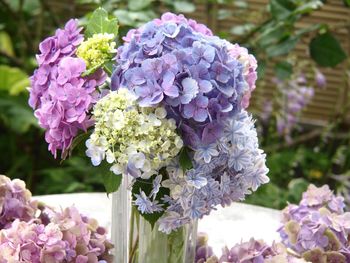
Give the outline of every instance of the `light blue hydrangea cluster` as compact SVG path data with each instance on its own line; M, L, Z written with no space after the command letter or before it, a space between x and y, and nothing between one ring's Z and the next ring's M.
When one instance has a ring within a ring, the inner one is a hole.
M265 154L258 147L257 133L255 129L253 119L244 110L224 123L223 136L216 143L201 148L194 153L195 166L184 174L178 162L174 160L173 164L167 167L169 179L163 181L162 186L170 189L170 196L163 200L168 203L167 213L164 217L160 219L160 229L165 232L169 232L174 229L191 220L199 218L209 214L217 205L227 206L236 201L244 200L245 196L255 190L262 184L266 183L270 180L267 176L268 169L265 164Z

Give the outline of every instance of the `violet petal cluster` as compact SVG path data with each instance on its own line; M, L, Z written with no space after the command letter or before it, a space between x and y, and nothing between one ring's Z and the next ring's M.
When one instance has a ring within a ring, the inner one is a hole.
M112 77L112 89L116 90L121 87L125 87L135 92L140 106L151 107L161 104L168 110L168 117L176 119L179 128L182 132L187 145L193 149L197 148L200 143L208 145L221 135L217 132L222 128L222 122L237 113L248 104L250 93L255 87L256 73L256 60L248 54L247 50L211 35L210 31L205 27L183 17L167 13L160 19L149 22L140 28L130 32L126 38L127 42L118 49L118 55L116 59L117 65ZM186 127L190 127L199 136L199 141L193 144L186 131Z
M103 71L99 70L94 74L87 77L82 77L81 74L85 71L86 67L84 60L76 57L75 54L78 46L83 40L83 35L79 32L83 29L78 27L78 20L73 19L68 21L63 29L58 29L54 36L49 37L40 43L39 49L40 53L37 57L37 61L39 66L31 78L31 83L29 104L35 111L35 115L39 122L39 125L46 130L45 134L45 138L49 145L49 149L56 158L57 150L65 150L70 147L73 139L77 134L79 130L85 130L91 125L91 121L88 112L97 100L96 87L102 84L105 79L105 75Z
M30 191L26 189L25 183L22 181L17 179L11 180L7 177L3 175L0 175L0 230L5 228L9 228L14 220L19 219L17 220L29 222L35 215L37 208L37 203L31 199L31 195Z
M334 195L327 185L320 188L310 185L307 191L303 194L303 198L298 205L289 205L284 209L282 221L283 225L279 230L282 240L285 245L301 255L307 260L314 262L324 262L322 261L317 261L316 258L322 258L328 262L350 262L349 246L350 226L350 212L344 212L345 203L342 197Z

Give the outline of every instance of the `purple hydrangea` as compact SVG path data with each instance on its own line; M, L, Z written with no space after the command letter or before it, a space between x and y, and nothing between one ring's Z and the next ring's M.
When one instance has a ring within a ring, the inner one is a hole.
M13 221L17 219L21 221L25 221L27 222L33 219L37 210L37 203L31 199L31 194L29 190L27 190L24 182L18 179L10 180L7 176L0 175L0 230L6 228L10 227Z
M343 197L336 196L332 193L327 185L320 188L310 185L307 191L303 194L303 198L298 205L289 205L284 209L282 221L283 225L279 230L283 243L306 259L314 262L318 262L315 258L323 258L328 259L324 262L347 262L350 260L349 247L350 225L350 213L343 210L345 206ZM335 259L338 261L331 261Z
M303 259L294 256L288 253L286 247L279 243L273 243L271 246L266 244L264 241L251 238L250 241L237 244L230 249L226 247L223 250L222 256L220 257L219 261L215 261L212 263L283 263L304 263L308 262Z
M218 258L214 255L212 247L211 248L208 244L208 235L204 233L198 233L197 237L196 248L195 259L194 263L216 263L218 262Z
M117 65L112 77L112 89L117 89L121 87L126 87L135 92L140 106L151 107L162 104L167 108L168 116L175 119L187 145L193 149L197 148L199 144L208 144L214 138L218 138L223 122L247 106L247 97L255 87L256 73L256 61L246 50L211 35L210 31L191 20L167 12L161 18L150 22L138 29L132 31L127 35L125 43L118 50ZM186 127L191 127L192 131L198 136L199 140L193 142L189 137Z
M96 87L102 84L105 79L105 75L102 70L98 70L94 74L87 77L82 77L81 74L85 71L86 67L85 61L74 56L78 45L83 41L83 36L80 32L77 19L73 19L68 21L63 29L58 29L54 36L49 37L39 44L40 54L36 56L39 67L31 78L31 83L29 104L35 111L35 115L38 119L40 126L46 130L45 134L45 138L49 145L49 149L56 158L57 150L65 151L71 144L73 139L77 134L79 130L86 130L92 123L88 113L92 106L96 102L97 96Z

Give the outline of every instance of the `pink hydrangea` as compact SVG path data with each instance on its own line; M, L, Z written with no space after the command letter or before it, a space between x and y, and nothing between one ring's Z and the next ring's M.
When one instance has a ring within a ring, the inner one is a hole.
M113 259L109 252L112 246L106 237L106 232L104 228L98 226L96 221L80 215L75 207L71 207L61 212L57 212L51 211L52 221L46 225L42 224L39 219L34 219L29 222L15 220L12 224L10 228L0 231L0 263L7 262L29 262L34 263L47 262L58 263L62 262L73 263L85 263L112 262Z
M35 115L38 119L40 126L46 130L45 134L45 138L49 145L49 149L56 158L57 150L65 151L71 144L73 139L77 134L79 130L86 130L92 123L88 113L92 106L96 102L97 96L96 87L102 84L105 80L106 76L102 70L98 70L94 74L87 77L80 76L86 70L86 65L83 59L76 58L75 54L77 47L83 40L77 20L72 19L66 24L64 29L58 29L54 36L49 37L40 44L39 49L41 53L37 56L37 60L39 67L34 73L31 79L31 83L29 104L35 111Z
M0 249L2 252L0 256L0 262L29 262L33 263L48 262L62 262L65 257L65 243L62 239L62 233L57 225L51 224L45 226L42 224L31 222L27 222L16 220L9 229L2 230L0 233Z
M248 51L246 48L242 47L237 44L229 44L228 47L229 54L234 58L238 60L242 63L244 68L243 73L245 79L248 85L248 89L242 99L241 103L243 108L246 109L249 105L251 94L255 89L256 88L257 72L257 62L254 56L248 53Z
M18 219L22 221L30 221L33 217L37 209L37 203L31 200L31 195L30 191L26 189L24 182L18 179L10 180L7 176L0 175L0 230L4 228L8 228L15 219Z
M62 262L69 263L112 263L113 257L110 252L113 246L107 238L106 229L99 226L97 220L81 215L74 206L58 212L44 205L39 205L40 211L35 201L31 200L31 195L30 191L26 189L23 181L16 179L12 181L5 176L0 176L0 210L1 214L0 223L0 263L19 262L27 262L36 263L43 262L58 263Z

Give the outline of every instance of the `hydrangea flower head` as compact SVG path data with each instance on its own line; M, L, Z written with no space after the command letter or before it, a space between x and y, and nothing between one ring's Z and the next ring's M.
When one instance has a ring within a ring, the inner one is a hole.
M49 149L56 158L57 150L65 151L71 145L73 138L77 135L79 130L85 130L91 125L91 121L88 112L96 101L97 97L96 87L102 84L105 79L105 75L102 70L98 70L94 74L87 77L81 77L82 73L86 70L86 64L84 60L75 56L77 48L83 40L77 20L69 20L63 29L58 29L54 36L47 38L40 44L39 49L41 53L37 56L37 60L39 67L34 73L31 79L31 83L29 104L34 110L40 126L46 130L45 134L45 138L49 145Z
M275 243L271 246L267 245L264 241L252 239L250 241L237 244L230 249L227 248L223 249L223 253L219 261L221 263L230 263L228 262L237 263L298 263L306 263L307 261L299 259L287 254L286 249L283 245Z
M121 87L125 87L135 92L139 104L144 107L153 107L159 104L166 108L169 115L177 121L178 128L187 136L186 127L191 127L200 139L195 142L185 138L186 145L194 149L201 143L208 144L208 129L215 138L220 136L217 131L221 129L222 121L233 116L248 104L250 93L255 87L256 73L256 61L245 49L213 36L209 30L193 21L167 12L159 19L154 20L137 29L132 31L127 35L126 42L118 49L117 66L112 77L112 88L117 89Z
M86 143L88 148L86 153L90 157L94 165L99 165L105 158L107 162L112 164L111 170L116 174L129 174L135 177L139 177L148 178L152 175L158 173L159 169L167 165L179 152L183 144L181 139L175 132L176 126L174 120L165 118L167 114L164 108L160 107L156 108L142 108L137 105L136 98L133 93L126 89L120 89L117 91L111 92L97 103L94 108L93 115L95 122L95 128L94 132Z
M185 175L181 175L181 171L175 170L171 166L171 172L168 179L162 182L164 187L170 188L171 201L169 201L169 205L166 214L159 220L161 231L168 232L184 223L197 218L201 218L205 215L209 214L214 207L220 204L223 206L230 205L232 202L244 200L245 196L255 190L262 184L266 183L270 180L266 175L268 170L265 164L265 154L258 148L257 135L253 121L247 112L243 111L233 118L227 120L223 127L223 136L210 147L202 146L201 150L194 153L194 166L192 170L187 171Z
M0 175L0 230L4 228L10 227L13 221L17 219L23 221L30 221L34 216L37 210L37 203L31 200L31 193L26 187L24 182L18 179L11 180L7 177L3 175Z
M103 33L98 33L100 34L95 34L80 44L80 45L77 49L77 57L81 58L85 61L87 69L91 69L96 68L102 65L108 60L112 58L112 54L116 52L115 47L116 43L113 41L115 37L113 34Z
M284 209L282 221L283 225L279 230L283 243L298 253L304 258L313 262L318 262L315 258L324 258L325 262L347 262L350 260L349 247L350 225L350 213L343 210L345 206L343 197L335 196L326 185L322 187L318 188L311 184L307 191L303 194L303 198L298 205L289 205Z

